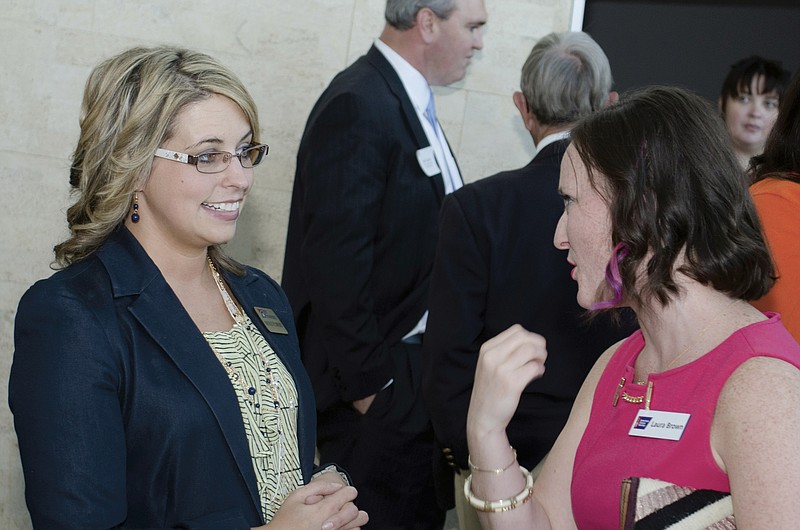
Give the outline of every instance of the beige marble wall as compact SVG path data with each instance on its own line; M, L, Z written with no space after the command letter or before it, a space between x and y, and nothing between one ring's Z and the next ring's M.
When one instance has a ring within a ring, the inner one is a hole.
M2 49L0 67L0 179L9 198L0 212L0 499L0 528L12 530L31 528L23 499L23 481L6 391L13 346L13 321L18 299L33 281L48 276L53 247L65 234L65 210L69 204L68 179L69 156L78 135L77 121L83 84L92 66L107 56L132 45L174 43L203 50L228 64L251 90L262 114L263 136L270 145L269 160L257 169L257 180L230 251L239 259L280 276L296 149L310 107L333 75L363 53L382 29L384 0L298 0L281 2L233 0L222 3L205 0L6 0L0 14ZM573 0L485 0L490 15L483 52L478 54L464 82L436 91L438 113L468 182L504 169L521 166L529 160L533 148L509 95L518 87L518 70L536 39L551 31L569 29Z

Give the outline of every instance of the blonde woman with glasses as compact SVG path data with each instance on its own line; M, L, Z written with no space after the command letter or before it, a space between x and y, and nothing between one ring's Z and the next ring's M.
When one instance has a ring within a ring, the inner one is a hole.
M367 522L367 515L354 506L356 491L334 465L314 468L315 412L311 386L302 365L290 308L281 288L263 272L240 264L224 254L220 246L233 238L239 216L254 181L254 169L269 152L261 141L257 112L251 96L232 72L204 54L168 47L129 49L96 66L87 83L81 113L81 129L69 179L77 200L68 210L69 237L54 248L57 273L31 287L20 302L15 325L15 350L10 382L10 398L26 482L26 500L35 528L133 528L248 529L265 525L270 529L354 529Z

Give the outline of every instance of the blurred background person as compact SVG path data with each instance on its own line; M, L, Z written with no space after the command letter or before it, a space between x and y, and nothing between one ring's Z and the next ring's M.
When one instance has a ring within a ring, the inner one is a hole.
M800 347L775 314L763 314L747 302L764 295L772 284L773 268L754 207L721 121L705 98L676 87L653 87L621 97L620 103L586 117L574 127L561 170L559 189L566 207L554 235L554 245L567 252L581 307L594 310L629 307L635 311L641 329L606 351L595 364L580 391L567 424L549 454L534 488L531 473L517 465L506 431L523 389L546 370L547 339L515 325L482 346L468 418L468 438L471 462L487 472L474 472L464 489L472 504L483 510L482 523L489 529L552 528L619 528L623 481L644 476L683 488L729 494L733 514L720 514L720 521L742 528L792 529L800 518L796 492L800 485L800 462L794 457L800 432Z
M269 529L359 528L368 518L353 505L356 492L333 467L314 469L315 419L311 384L303 368L289 305L280 287L263 272L234 262L220 248L234 237L238 218L253 183L254 169L269 151L261 142L257 108L247 90L232 72L205 54L173 47L131 48L97 65L86 83L80 119L80 136L73 157L69 181L77 198L66 214L71 235L55 247L55 262L60 271L32 286L21 299L15 323L15 349L8 390L25 477L26 500L35 529L129 528L246 529L269 523Z
M741 60L732 65L723 83L720 93L718 104L733 144L735 153L742 169L747 169L751 158L763 152L766 140L778 115L781 99L789 79L789 72L782 68L781 63L758 56L752 56Z
M435 251L440 207L445 195L462 186L461 174L436 116L432 86L447 86L464 78L473 55L483 47L483 27L488 18L483 0L386 0L384 29L367 53L334 77L312 108L298 149L282 280L294 312L305 363L316 393L319 426L318 447L322 459L335 461L346 467L360 490L359 502L370 514L372 528L380 530L439 529L446 518L433 485L442 481L433 476L433 432L421 392L421 345L426 330L429 280Z
M775 311L780 313L784 324L796 340L800 341L800 69L795 75L782 100L780 113L768 139L763 154L754 158L752 172L753 184L750 189L776 268L778 278L768 294L753 304L762 311Z
M564 206L557 189L561 160L569 141L569 131L576 120L616 100L609 62L600 46L582 31L547 34L535 44L521 70L521 89L512 98L537 149L536 155L524 168L503 172L467 185L445 198L440 219L440 231L429 296L430 315L423 344L424 372L423 388L443 460L455 470L455 499L461 529L480 528L474 509L468 506L461 491L468 472L466 420L480 345L515 323L546 337L550 354L546 376L528 385L508 429L510 441L517 449L519 462L531 470L541 462L563 427L581 384L601 352L634 329L629 325L614 328L606 317L587 323L575 299L577 288L569 275L570 265L552 244L552 235Z

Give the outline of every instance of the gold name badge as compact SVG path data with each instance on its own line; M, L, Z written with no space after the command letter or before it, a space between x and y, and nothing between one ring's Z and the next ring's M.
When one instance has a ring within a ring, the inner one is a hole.
M273 333L287 335L288 331L276 314L272 309L259 307L254 307L254 309L265 326L268 330Z

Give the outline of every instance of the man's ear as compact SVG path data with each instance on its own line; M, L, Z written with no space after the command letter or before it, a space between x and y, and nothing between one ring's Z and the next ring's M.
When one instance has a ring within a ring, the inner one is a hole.
M617 103L619 99L619 94L615 91L611 91L608 95L607 99L603 106L604 108L613 105Z
M438 32L438 18L434 12L428 7L422 7L417 13L415 19L415 27L424 43L431 43L435 38Z
M521 91L515 91L512 96L513 101L523 120L525 126L530 132L534 126L533 121L535 118L528 108L527 100Z

